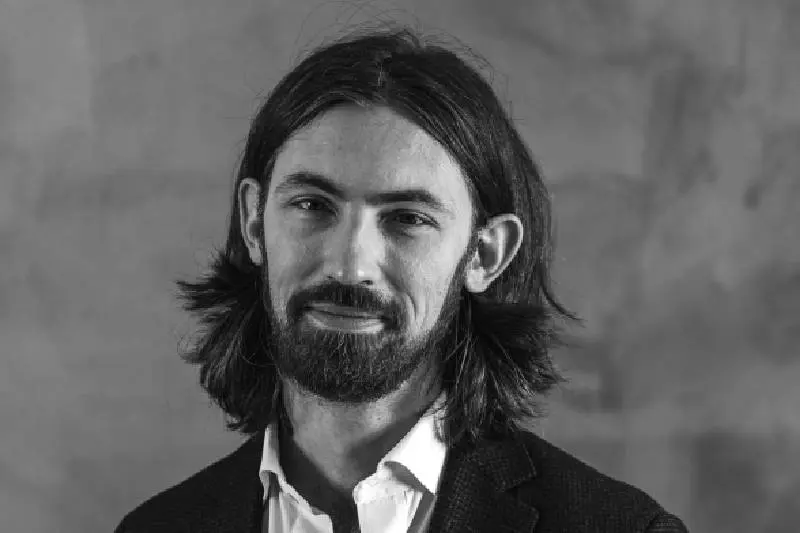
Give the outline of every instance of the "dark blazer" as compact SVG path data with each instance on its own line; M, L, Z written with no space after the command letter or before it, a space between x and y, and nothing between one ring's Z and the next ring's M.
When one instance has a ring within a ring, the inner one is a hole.
M683 523L640 490L604 475L535 435L525 432L512 439L457 446L449 451L428 532L530 532L535 533L576 532L639 532L662 533L687 531ZM250 439L234 452L179 484L151 498L126 516L117 528L116 533L260 533L263 510L263 491L258 475L263 442L263 433Z

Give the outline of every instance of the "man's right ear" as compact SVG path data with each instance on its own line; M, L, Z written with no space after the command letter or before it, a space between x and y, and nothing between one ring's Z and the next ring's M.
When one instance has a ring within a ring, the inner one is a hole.
M263 221L260 216L261 186L257 181L251 178L243 178L239 184L237 192L238 198L240 228L243 240L248 250L251 261L256 265L261 265L263 261L262 243L263 235Z

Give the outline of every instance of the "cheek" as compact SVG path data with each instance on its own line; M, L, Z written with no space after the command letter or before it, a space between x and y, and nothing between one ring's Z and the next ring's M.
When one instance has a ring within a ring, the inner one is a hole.
M423 329L428 329L435 323L441 312L456 266L452 259L442 260L447 254L434 254L426 261L420 261L407 264L409 274L408 281L413 301L413 309L417 316L413 317L413 321Z
M277 239L268 237L265 242L265 246L267 262L267 281L269 285L271 304L278 316L284 318L287 302L292 295L293 287L299 286L299 279L302 273L302 258L304 254L298 243L290 240Z
M319 232L315 232L308 224L301 224L291 220L285 216L272 211L265 220L267 221L265 237L265 245L272 262L284 268L297 269L320 253L320 248L325 242L325 236Z

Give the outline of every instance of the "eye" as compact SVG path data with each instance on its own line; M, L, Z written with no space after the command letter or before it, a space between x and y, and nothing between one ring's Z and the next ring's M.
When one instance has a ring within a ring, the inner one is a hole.
M289 205L298 209L301 211L307 211L312 212L324 210L328 209L326 202L318 198L310 197L306 197L295 200L289 204Z
M406 211L401 211L394 214L393 219L403 225L415 227L429 226L433 226L434 224L429 218L414 212Z

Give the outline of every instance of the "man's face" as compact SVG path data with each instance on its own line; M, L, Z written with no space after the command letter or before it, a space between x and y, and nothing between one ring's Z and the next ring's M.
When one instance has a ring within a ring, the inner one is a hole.
M464 273L471 251L471 203L463 175L446 150L416 125L385 108L339 107L326 113L288 139L276 160L264 210L264 298L272 329L272 353L281 376L330 401L351 402L372 401L396 389L420 367L435 360L458 308ZM388 194L410 191L422 193L415 195Z

